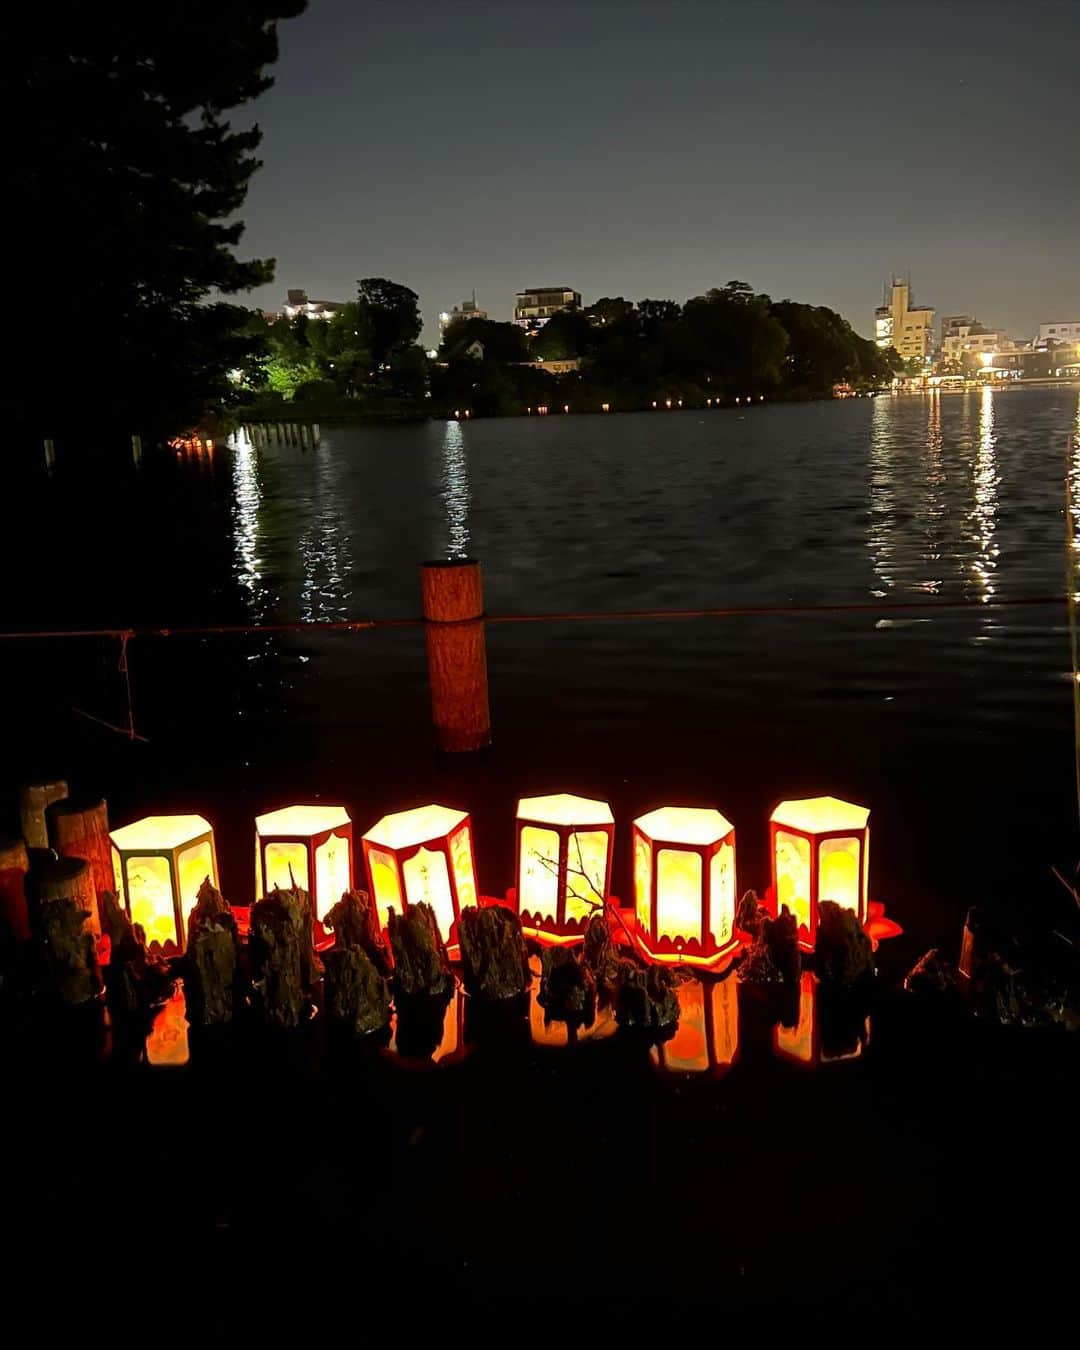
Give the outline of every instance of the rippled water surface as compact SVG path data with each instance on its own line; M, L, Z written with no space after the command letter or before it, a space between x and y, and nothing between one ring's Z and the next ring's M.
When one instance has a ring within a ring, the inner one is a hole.
M438 764L430 756L422 634L411 628L336 636L137 639L129 649L136 723L147 744L125 742L70 709L121 722L127 713L114 643L21 647L10 668L34 688L47 729L19 728L19 766L70 755L121 804L199 805L220 813L226 882L245 890L252 809L319 794L344 800L363 826L393 806L443 796L475 810L484 890L510 884L514 797L563 787L610 798L620 823L662 802L716 802L738 826L740 885L765 882L765 820L779 797L831 791L873 808L873 890L920 941L953 940L958 916L973 899L1021 894L1031 908L1058 903L1046 866L1072 856L1075 819L1069 652L1064 607L987 605L1064 593L1067 439L1080 428L1076 387L725 410L323 430L321 447L236 445L148 464L106 488L65 467L27 489L27 511L4 541L12 587L7 628L412 617L418 610L417 564L426 557L468 554L482 559L491 614L745 607L760 611L738 617L491 626L488 636L495 747L482 763ZM950 612L855 609L820 614L768 615L771 606L858 605L969 600Z

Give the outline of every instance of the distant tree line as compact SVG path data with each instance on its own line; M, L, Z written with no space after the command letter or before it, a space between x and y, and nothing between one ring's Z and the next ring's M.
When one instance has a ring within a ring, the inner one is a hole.
M427 359L418 342L422 324L417 293L384 277L359 280L356 298L326 319L280 317L271 321L261 314L252 315L246 331L256 341L248 358L237 371L238 384L252 416L271 416L287 401L318 415L365 413L375 415L416 414L424 409L428 382Z
M520 412L540 404L594 409L605 403L618 410L650 407L653 401L682 399L686 405L746 397L815 398L829 396L838 383L862 389L886 384L902 364L897 354L859 336L835 310L788 300L776 301L735 280L680 305L670 300L643 299L635 304L621 297L605 297L583 310L556 314L531 338L519 326L482 319L457 319L445 332L431 379L432 405L441 412L467 406L476 415ZM554 376L537 367L537 361L579 360L580 372Z

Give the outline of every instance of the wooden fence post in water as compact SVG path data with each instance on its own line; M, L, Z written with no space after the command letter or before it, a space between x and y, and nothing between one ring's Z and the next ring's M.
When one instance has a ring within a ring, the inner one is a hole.
M432 713L437 749L450 752L476 751L489 745L491 739L481 567L477 561L463 559L423 563L421 567L421 587L425 624Z
M20 820L22 835L28 848L35 849L48 849L50 846L46 818L46 810L51 804L68 796L68 786L66 781L58 779L48 781L44 780L24 785L20 788L19 797Z

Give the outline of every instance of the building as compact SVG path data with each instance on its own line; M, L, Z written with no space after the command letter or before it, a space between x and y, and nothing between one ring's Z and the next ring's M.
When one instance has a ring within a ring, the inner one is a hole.
M988 329L971 316L950 316L942 318L940 352L941 365L948 367L958 366L962 363L965 353L998 353L1012 350L1016 345L1002 329Z
M513 323L529 329L542 327L552 315L581 309L581 294L568 288L558 288L533 288L517 293Z
M1041 323L1032 344L1032 349L1039 350L1046 349L1050 342L1063 343L1071 343L1080 342L1080 320L1073 321L1060 321Z
M290 320L302 315L308 318L323 320L329 319L344 308L344 302L324 300L309 300L306 290L301 289L289 289L286 301L282 308L283 315Z
M884 302L875 312L875 342L882 348L893 346L904 361L914 359L928 363L933 349L933 327L935 310L931 307L912 304L911 284L895 277L885 291Z
M460 306L456 306L450 311L442 311L439 316L439 326L441 335L453 323L459 320L488 319L488 312L477 306L475 291L470 299L464 300Z

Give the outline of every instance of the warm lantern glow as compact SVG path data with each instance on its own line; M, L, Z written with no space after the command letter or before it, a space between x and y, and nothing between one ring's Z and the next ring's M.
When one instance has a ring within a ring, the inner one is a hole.
M734 926L736 888L734 827L716 810L703 808L663 807L634 821L634 865L635 909L639 938L649 954L656 960L709 964L717 962L735 945Z
M678 986L680 1013L678 1025L672 1038L654 1047L652 1053L656 1063L673 1072L704 1072L727 1069L734 1061L738 1046L738 1004L736 979L729 977L718 981L687 980Z
M256 897L260 899L276 887L286 889L294 885L310 893L315 917L320 922L327 911L353 886L352 822L344 807L329 805L294 805L256 817Z
M615 819L607 803L569 794L554 795L520 799L517 810L517 903L525 931L541 939L558 940L582 937L591 917L603 907L610 890Z
M830 900L855 912L862 923L866 921L868 908L869 809L829 797L781 802L771 816L772 879L777 911L785 905L797 918L803 945L812 945L816 931L819 900Z
M432 906L444 940L449 940L462 908L477 904L477 896L471 827L468 813L437 805L430 805L385 816L363 836L364 853L372 890L381 923L385 928L391 906L398 911L411 904L423 902Z
M207 877L216 887L218 880L213 834L210 823L198 815L151 816L111 832L114 872L119 892L132 921L143 928L148 945L182 952L185 942L187 919L195 903L199 887Z

